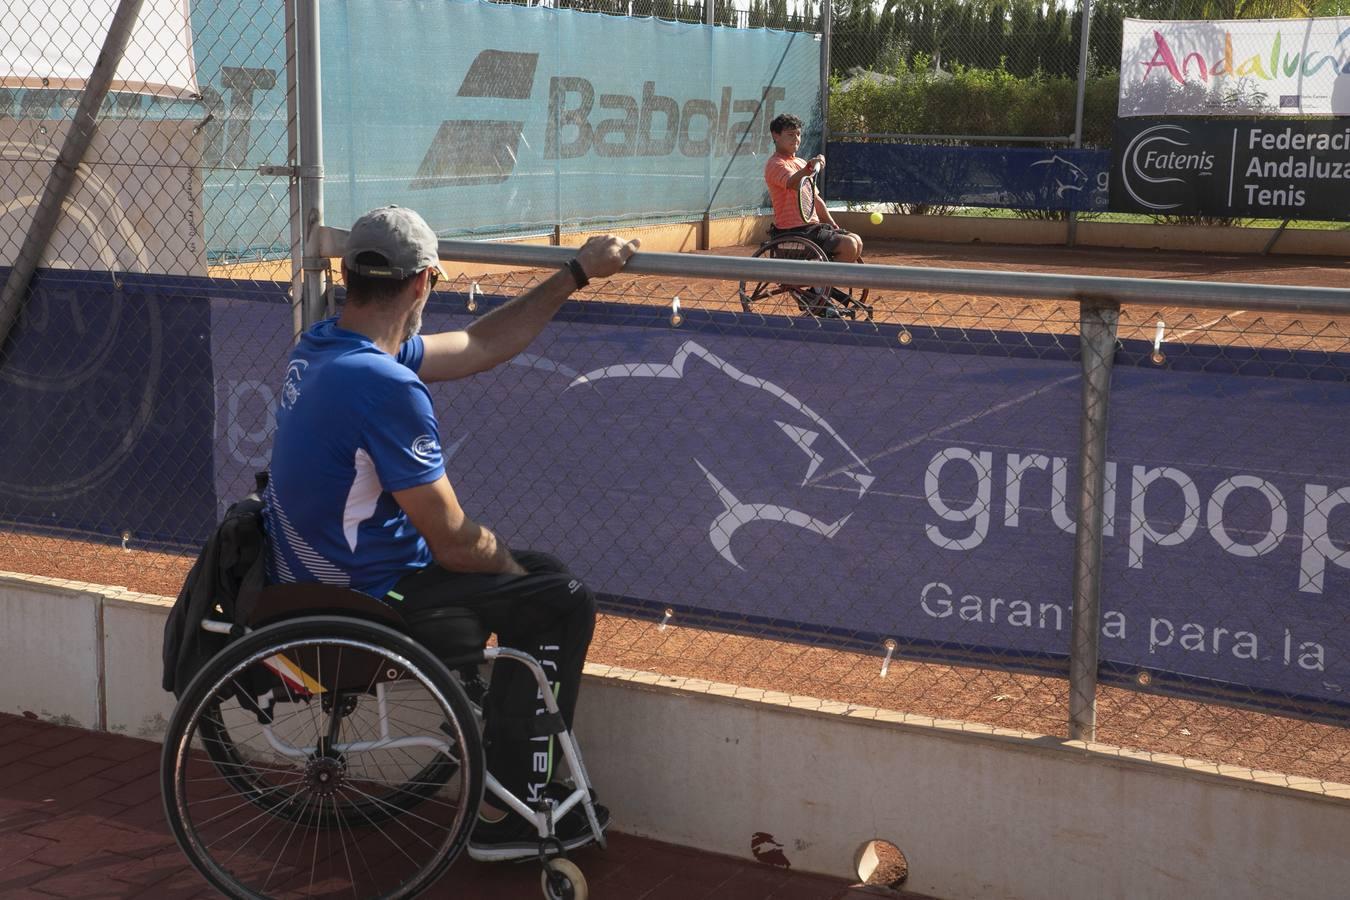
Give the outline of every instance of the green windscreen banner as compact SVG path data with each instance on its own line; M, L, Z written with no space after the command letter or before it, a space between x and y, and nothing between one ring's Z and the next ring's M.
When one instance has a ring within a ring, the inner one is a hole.
M673 220L767 205L762 167L773 150L767 123L779 113L790 112L808 122L804 150L819 146L819 37L811 34L717 27L462 0L409 4L362 1L323 4L323 110L326 220L340 226L373 207L393 203L418 209L441 235L529 229L593 222Z

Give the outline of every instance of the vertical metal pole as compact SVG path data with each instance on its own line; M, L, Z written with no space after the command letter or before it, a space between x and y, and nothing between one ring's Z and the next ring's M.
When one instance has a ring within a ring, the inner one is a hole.
M21 309L23 297L60 220L64 203L74 182L78 169L97 131L97 116L124 54L144 0L120 0L99 55L87 81L75 114L69 126L27 233L0 295L0 351L6 342Z
M1069 738L1075 740L1095 739L1095 706L1100 634L1100 594L1102 567L1107 425L1111 378L1119 315L1119 303L1082 301L1080 308L1081 362L1083 379L1080 431L1081 479L1073 579L1073 607L1070 657Z
M287 164L297 173L300 159L299 150L299 109L297 77L295 0L284 0L285 27L287 138ZM293 317L293 332L297 335L304 330L303 303L304 289L303 266L304 228L301 212L300 184L298 177L290 177L289 182L289 221L291 262L291 305Z
M562 192L561 153L556 153L555 158L554 185L555 203L555 219L552 242L553 246L560 246L563 232L564 212L562 205ZM561 76L566 60L564 56L565 50L562 28L555 24L552 30L555 37L555 63L554 76ZM550 111L556 118L549 125L558 130L561 126L562 104L559 104L555 113L550 102ZM565 46L570 49L570 43Z
M1075 125L1073 139L1073 146L1078 149L1082 146L1085 97L1089 44L1091 7L1091 0L1080 0L1081 8L1080 37L1080 46L1076 95ZM1069 210L1067 244L1071 247L1076 245L1076 230L1077 220L1076 211Z
M302 324L307 328L325 316L324 277L329 261L314 254L318 245L317 230L323 223L323 191L319 14L319 0L296 0L296 44L299 115L299 178L300 208L304 225L302 264L303 275Z
M822 24L820 64L820 104L822 129L820 153L825 153L827 148L829 133L828 119L829 103L829 80L831 61L832 18L832 0L822 0Z
M714 157L718 154L715 137L709 152L705 158L705 207L700 229L700 243L704 249L709 249L710 219L712 204L714 200L714 190L712 174ZM718 36L711 30L714 23L713 11L715 0L705 0L705 24L710 27L706 33L708 88L708 97L717 97L716 80L717 76L715 43Z
M705 0L704 17L704 24L711 26L716 24L715 9L715 4L716 0Z

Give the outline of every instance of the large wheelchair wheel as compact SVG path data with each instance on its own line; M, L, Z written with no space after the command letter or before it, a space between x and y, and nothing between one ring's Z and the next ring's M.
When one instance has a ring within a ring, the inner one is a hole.
M231 897L310 897L336 895L388 898L412 896L430 885L464 848L476 818L484 783L483 752L471 705L442 662L409 637L384 626L346 617L312 616L269 625L232 642L203 668L185 691L169 723L160 771L166 814L174 836L192 864L215 887Z
M249 740L237 742L226 723L225 707L217 700L206 705L199 723L199 741L218 772L238 793L259 808L275 816L296 821L318 817L318 824L323 827L333 826L339 817L349 824L369 824L402 814L438 792L458 771L460 763L457 755L435 754L425 767L394 789L380 797L350 796L334 800L330 806L318 811L307 809L302 788L294 791L282 789L273 781L271 768L254 763L240 752L240 743L247 745ZM342 702L352 713L360 699L349 694L341 698L336 695L321 701L326 715L329 711L327 704ZM250 728L259 729L256 720L235 715L233 728L238 732L248 732Z
M738 288L743 311L777 312L780 304L791 300L801 313L822 318L841 318L856 319L861 314L865 320L872 320L872 307L867 303L869 292L866 288L855 296L853 289L837 288L830 285L795 285L761 282L741 281ZM767 241L756 250L752 257L817 262L829 262L829 257L819 245L805 237L789 234L782 234Z

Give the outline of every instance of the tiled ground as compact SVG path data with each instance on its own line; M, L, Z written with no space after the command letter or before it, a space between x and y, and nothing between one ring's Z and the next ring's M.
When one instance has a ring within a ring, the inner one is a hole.
M210 889L187 863L169 834L161 807L158 772L160 746L156 743L0 714L0 898L7 900L49 900L53 897L117 900L132 898L167 900L213 896ZM849 886L846 882L614 833L605 852L589 848L574 854L597 900L759 900L829 900L899 895L889 891ZM427 893L431 897L454 895L458 898L540 898L538 866L478 864L466 859L458 861L447 876Z

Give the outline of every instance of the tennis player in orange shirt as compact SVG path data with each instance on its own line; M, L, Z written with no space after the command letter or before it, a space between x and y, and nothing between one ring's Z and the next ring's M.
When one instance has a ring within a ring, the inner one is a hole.
M782 114L771 120L770 129L776 151L766 163L764 174L774 212L771 236L787 233L798 234L817 244L833 261L854 262L862 259L863 242L860 237L839 227L830 214L815 188L814 178L825 165L824 155L817 155L809 160L804 160L795 155L801 143L802 120L790 114Z

